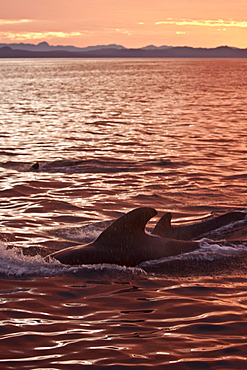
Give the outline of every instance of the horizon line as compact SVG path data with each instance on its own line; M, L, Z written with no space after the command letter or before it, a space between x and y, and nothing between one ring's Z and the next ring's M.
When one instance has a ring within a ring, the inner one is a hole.
M221 45L209 47L201 46L181 45L169 45L163 44L158 46L154 44L149 44L144 46L136 47L127 47L123 45L114 43L104 44L99 44L84 46L77 46L70 44L63 45L61 44L54 45L49 43L48 41L44 40L45 41L41 41L36 44L31 42L1 42L0 40L0 44L9 45L13 44L18 45L29 45L38 46L42 44L46 44L51 47L72 47L81 49L85 48L94 47L98 47L102 46L104 47L113 45L115 46L122 47L126 49L140 49L148 47L153 47L158 48L165 47L169 48L184 47L194 48L213 49L223 47L225 47L237 49L243 49L241 50L247 49L247 45L245 48L242 48L225 44L226 45Z

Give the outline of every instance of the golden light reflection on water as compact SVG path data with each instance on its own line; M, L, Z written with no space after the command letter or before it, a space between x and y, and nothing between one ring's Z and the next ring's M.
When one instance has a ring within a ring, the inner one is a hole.
M0 200L1 230L12 237L10 245L42 248L69 236L68 229L113 219L133 208L145 205L156 208L160 212L171 211L177 224L204 219L214 211L221 213L229 210L246 208L246 93L244 83L247 71L245 60L110 60L15 60L8 64L0 60L1 78L1 111L3 118L0 129ZM22 260L15 258L16 267L10 264L6 267L23 274L23 280L2 279L0 308L2 333L0 343L5 350L0 361L4 366L12 360L14 365L34 368L77 365L116 366L181 366L197 360L204 366L217 366L222 359L232 368L232 361L246 361L246 277L230 277L226 266L225 276L200 276L162 278L152 274L138 275L129 270L96 268L51 278L41 278L36 271L33 279L28 280L24 272L36 264L23 255ZM37 269L44 269L42 262ZM239 274L246 272L243 266Z
M222 312L218 311L215 295L219 296L224 289L229 290L229 298L233 291L227 280L212 280L205 285L205 281L201 278L199 282L191 278L178 285L163 279L164 288L168 295L161 297L162 290L158 281L148 286L145 280L138 282L138 289L126 290L126 284L106 284L88 283L69 277L70 283L61 286L62 279L45 281L42 288L37 280L32 282L37 294L41 293L42 300L33 304L29 319L18 318L9 320L14 328L21 325L22 346L18 362L33 361L37 362L53 358L53 362L60 364L72 362L76 364L87 363L94 363L103 364L103 361L117 363L127 364L130 357L141 359L149 362L149 367L154 364L165 365L171 363L178 364L182 362L197 361L205 362L223 359L230 361L235 358L234 349L238 354L238 358L243 362L246 358L238 345L244 334L244 330L231 336L231 327L238 326L238 315L243 310L239 307ZM188 311L202 309L201 303L203 298L205 312L200 315L182 317L181 313L186 306L181 306L181 301L176 302L178 288L180 292L180 297L187 305ZM142 313L140 308L141 299L156 295L160 295L160 306L150 299L147 307L142 305ZM33 351L32 356L25 356L25 348L24 344L31 335L37 339L30 345ZM52 304L49 311L46 315L46 320L39 315L40 308L51 299L53 295ZM22 300L23 304L18 311L24 315L26 311L26 307L30 306L30 301ZM29 297L29 291L17 292L7 293L12 296ZM18 334L14 332L1 339L11 338L13 344L18 338ZM244 281L234 284L238 290L242 288L242 294L245 294ZM70 314L79 309L89 313L79 316ZM18 302L13 300L2 304L9 304L17 306ZM212 289L205 296L205 286ZM167 304L170 300L172 304L170 313ZM164 315L170 316L170 322L164 319ZM90 306L95 308L92 313L88 311ZM13 284L10 280L7 284L9 288ZM23 282L24 286L28 286L29 282ZM184 320L184 324L179 324L180 320ZM126 314L120 312L127 309ZM189 296L186 287L191 292Z

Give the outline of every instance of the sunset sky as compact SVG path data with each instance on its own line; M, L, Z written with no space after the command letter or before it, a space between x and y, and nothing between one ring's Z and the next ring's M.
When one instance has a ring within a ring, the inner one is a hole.
M242 48L247 48L247 0L241 0L105 0L44 0L40 1L30 0L0 0L0 43L32 43L36 44L43 41L47 41L52 45L73 45L82 47L92 45L116 43L128 47L140 47L152 44L159 46L164 45L181 46L185 45L190 46L214 47L224 45L234 46Z

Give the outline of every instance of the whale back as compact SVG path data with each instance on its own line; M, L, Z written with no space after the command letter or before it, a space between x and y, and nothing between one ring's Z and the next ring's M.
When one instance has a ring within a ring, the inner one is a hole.
M162 216L156 225L152 232L152 234L168 237L170 234L172 230L171 222L172 216L170 212L167 212Z
M52 254L51 257L58 259L62 263L73 265L86 264L91 264L108 263L129 266L136 266L142 262L178 254L185 252L189 252L199 247L198 242L186 242L179 240L174 240L150 234L145 232L145 227L150 218L158 214L154 209L147 207L142 207L134 210L124 215L115 221L104 231L100 235L94 242L84 246L81 245L70 247Z
M158 213L155 209L148 207L142 207L133 210L126 214L121 217L115 221L105 230L101 233L97 239L93 243L95 247L101 248L108 247L106 248L112 247L129 250L133 246L136 240L141 241L145 238L145 227L147 222Z
M170 213L164 214L159 221L152 232L154 234L158 235L162 237L170 238L180 240L191 240L196 238L204 234L217 229L223 226L229 225L233 222L241 220L246 217L246 212L230 212L211 219L196 223L187 225L171 226L171 219L172 217Z

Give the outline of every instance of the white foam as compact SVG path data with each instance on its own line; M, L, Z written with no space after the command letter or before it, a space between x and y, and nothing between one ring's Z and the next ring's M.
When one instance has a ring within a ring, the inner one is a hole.
M5 245L1 243L0 246L0 274L6 276L14 276L18 277L25 276L50 276L58 273L61 264L56 261L51 262L47 262L39 255L33 256L29 256L23 255L22 250L15 247L8 249Z
M230 255L228 256L239 254L243 252L243 251L247 252L247 244L246 242L242 242L237 244L235 244L232 242L227 242L223 241L213 242L208 239L201 239L200 242L200 249L198 250L198 254L205 253L203 254L212 253L216 255Z

